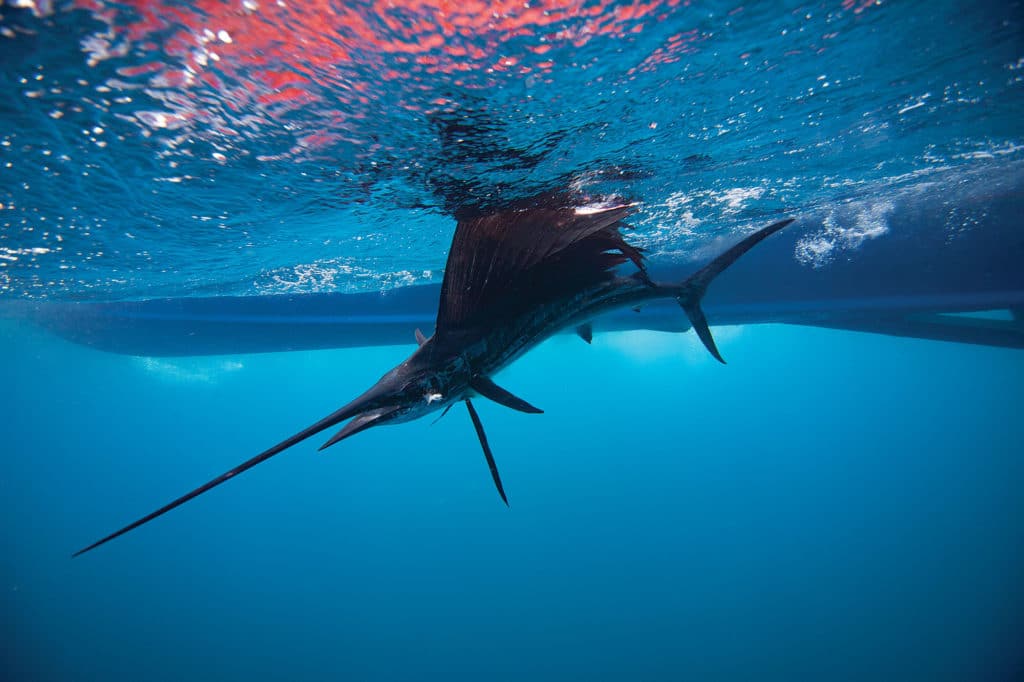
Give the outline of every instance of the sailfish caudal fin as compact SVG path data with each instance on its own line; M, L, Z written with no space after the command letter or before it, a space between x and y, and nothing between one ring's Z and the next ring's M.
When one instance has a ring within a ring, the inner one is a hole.
M681 293L677 295L677 300L687 315L695 331L709 352L720 362L725 362L717 348L704 313L700 305L710 283L714 278L732 264L741 256L764 239L792 223L794 219L787 219L773 224L750 235L732 247L685 280L681 286Z

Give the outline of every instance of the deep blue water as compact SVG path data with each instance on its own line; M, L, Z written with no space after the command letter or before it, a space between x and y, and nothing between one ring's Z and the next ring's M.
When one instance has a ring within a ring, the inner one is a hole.
M144 527L74 560L70 553L261 451L346 403L413 350L410 345L290 353L170 358L117 356L59 340L20 318L0 315L0 681L345 680L919 680L1005 682L1024 678L1024 419L1024 353L1014 350L777 325L714 328L727 367L711 359L692 334L634 332L553 338L502 373L500 383L546 411L535 416L479 404L511 504L500 504L466 414L372 430L320 454L307 442ZM441 280L455 204L506 201L563 185L642 201L632 236L656 264L697 263L753 227L785 215L816 217L792 254L796 266L827 274L912 222L917 200L946 208L943 221L914 229L942 235L936 269L972 236L1010 233L1000 217L958 200L1021 183L1024 70L1020 2L984 2L576 3L500 3L490 15L468 0L440 15L431 3L94 2L0 4L0 303L376 290Z
M555 338L503 374L501 381L547 411L543 416L522 415L488 404L481 406L512 505L497 500L466 414L375 430L322 454L305 444L128 536L72 561L68 553L298 429L362 389L409 350L399 347L152 362L100 353L7 325L3 327L2 410L5 419L2 511L3 661L6 679L47 680L542 679L1012 680L1020 670L1024 551L1020 401L1024 362L1021 352L778 326L718 330L728 367L718 365L688 336L646 333L598 336L592 348L571 337Z

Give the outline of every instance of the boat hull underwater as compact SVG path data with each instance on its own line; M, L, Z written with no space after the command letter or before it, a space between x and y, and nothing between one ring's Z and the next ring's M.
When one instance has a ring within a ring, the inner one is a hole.
M865 227L865 216L879 216L876 204L849 203L800 214L800 221L737 262L708 294L702 307L717 324L787 323L1001 347L1024 348L1024 245L1019 238L1018 217L1024 209L1024 173L995 178L966 178L948 191L889 196L879 200L885 206L884 219ZM40 326L71 341L109 352L146 356L188 356L409 344L410 329L434 325L441 286L429 283L370 293L313 293L265 296L157 299L117 302L0 301L0 314L28 317ZM639 329L684 332L690 324L672 300L652 300L637 313L628 307L608 311L592 320L595 332ZM694 264L651 263L661 281L682 281L694 268ZM1002 310L998 316L977 317L958 314Z

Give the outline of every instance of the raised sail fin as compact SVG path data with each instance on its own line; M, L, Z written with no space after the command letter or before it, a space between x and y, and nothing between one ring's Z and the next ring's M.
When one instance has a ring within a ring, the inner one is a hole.
M500 319L508 319L543 304L568 297L613 276L612 268L630 260L643 269L642 253L624 241L620 231L622 219L635 211L634 204L579 208L570 205L565 197L546 197L525 208L512 208L492 214L460 219L450 248L442 286L435 334L442 338L463 329L486 328Z

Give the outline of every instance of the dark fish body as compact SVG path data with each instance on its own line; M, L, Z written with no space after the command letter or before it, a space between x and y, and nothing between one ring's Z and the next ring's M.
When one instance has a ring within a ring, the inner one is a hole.
M536 310L493 330L489 330L480 345L484 348L477 361L481 372L489 375L497 372L549 337L563 330L575 327L615 309L637 306L654 299L673 298L680 293L676 287L661 285L635 277L619 277L583 292L566 300L561 300L540 307Z
M444 396L432 403L435 409L473 395L468 380L474 376L492 376L556 333L576 326L615 309L636 306L654 299L677 296L679 288L654 284L635 277L619 277L567 299L543 305L491 329L472 330L465 333L463 338L437 341L432 336L406 361L410 368L421 367L437 377L445 377L448 381L431 383L431 394ZM461 384L456 377L464 378Z
M558 301L529 312L493 329L467 330L458 337L439 340L434 336L429 338L404 362L396 368L399 374L421 375L426 410L400 419L396 416L395 421L408 421L472 395L470 380L475 376L492 376L540 343L560 331L614 309L669 295L663 288L644 284L633 278L618 278L614 281L565 301Z
M434 335L427 339L416 329L417 350L406 360L385 374L374 386L339 410L198 488L75 553L82 554L165 513L313 435L349 420L321 449L376 425L409 421L441 409L445 413L459 400L465 403L501 499L507 500L494 458L472 399L479 395L521 412L539 414L540 410L495 384L490 377L555 333L575 325L582 339L591 342L590 320L616 308L639 305L656 298L673 298L680 304L703 343L717 360L722 361L699 303L713 278L756 244L793 221L784 220L749 235L681 283L657 284L648 276L640 250L626 242L621 233L623 219L634 211L633 203L575 209L564 197L547 195L525 206L459 220L446 265ZM637 270L624 277L616 269L630 261Z

